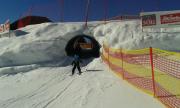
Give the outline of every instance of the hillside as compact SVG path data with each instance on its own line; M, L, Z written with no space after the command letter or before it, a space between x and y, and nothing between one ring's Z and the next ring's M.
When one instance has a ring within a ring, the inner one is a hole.
M94 37L102 46L103 42L110 44L108 45L115 48L136 49L150 47L150 46L167 50L176 51L180 51L179 43L180 39L180 28L149 29L144 29L144 32L142 32L140 20L133 20L129 21L122 21L118 22L112 21L104 25L99 22L91 22L88 28L84 29L83 23L47 23L28 26L15 31L11 31L11 38L5 37L0 39L0 92L0 107L3 108L111 108L109 107L116 108L163 108L163 105L151 97L129 85L124 81L119 79L111 73L109 71L105 64L103 64L100 58L84 60L83 67L82 66L83 74L81 75L70 76L72 67L70 66L72 59L66 56L65 47L70 39L79 34L85 34Z

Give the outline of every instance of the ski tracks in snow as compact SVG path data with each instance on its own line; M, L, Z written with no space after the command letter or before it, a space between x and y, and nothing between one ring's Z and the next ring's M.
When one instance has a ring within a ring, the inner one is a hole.
M39 105L42 107L39 108L45 108L57 98L67 89L69 85L62 90L63 91L59 93L54 97L49 97L46 99L38 99L42 101L37 101L35 100L39 98L40 97L38 96L43 97L47 95L48 94L45 94L49 92L46 92L52 88L54 88L54 86L56 86L64 82L69 76L66 71L62 73L58 73L53 76L55 77L53 77L47 81L46 81L38 87L38 88L31 92L25 95L20 96L15 98L13 98L3 101L0 103L0 107L5 108L15 108L13 107L18 106L18 108L38 108ZM41 106L44 102L45 103L47 104L43 107ZM31 101L32 102L33 99L34 101L33 103L27 103ZM70 81L70 84L73 82L74 81ZM25 105L26 104L28 105Z
M59 68L59 72L51 73L53 74L50 79L46 81L36 88L36 89L25 95L10 99L0 103L0 107L5 108L60 108L58 107L65 108L84 108L97 107L102 108L103 104L101 99L102 99L105 92L109 87L111 87L114 82L114 81L111 80L111 78L100 71L95 72L95 71L84 73L80 76L76 74L73 76L69 76L70 72L69 72L71 68L67 67L69 68L62 69L64 68ZM53 68L48 70L49 71L57 71L57 70ZM63 103L65 102L70 102L68 103ZM103 81L106 80L106 82Z
M70 81L71 82L66 85L68 86L64 86L66 87L61 91L53 98L43 107L41 108L47 108L48 106L49 105L57 99L61 97L60 96L69 88L69 86L73 83L74 79Z

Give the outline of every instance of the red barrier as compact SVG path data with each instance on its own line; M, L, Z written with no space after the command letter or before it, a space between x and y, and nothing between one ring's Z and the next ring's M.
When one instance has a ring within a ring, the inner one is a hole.
M122 75L123 79L127 80L128 82L137 87L148 93L152 94L155 98L159 100L165 105L169 108L180 108L180 76L180 59L177 57L180 57L180 56L172 55L172 53L152 48L149 48L149 52L148 54L148 49L143 51L139 53L138 51L134 51L135 53L131 53L134 52L129 53L125 53L122 49L112 50L108 47L104 45L103 44L104 54L106 55L102 54L102 58L109 67L114 72L117 74ZM133 66L137 67L133 71ZM143 72L138 72L138 71L142 71ZM144 76L143 74L144 71Z

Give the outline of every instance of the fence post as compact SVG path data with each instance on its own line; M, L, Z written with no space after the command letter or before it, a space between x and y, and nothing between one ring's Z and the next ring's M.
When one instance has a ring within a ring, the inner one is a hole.
M85 28L87 28L87 23L89 14L89 10L90 0L87 0L86 12L85 19Z
M154 70L153 57L153 48L151 47L149 48L150 54L150 61L152 73L152 79L153 93L154 97L156 97L156 88L155 83Z
M107 19L108 7L108 0L104 0L104 24L106 24Z
M101 57L102 62L103 61L104 49L104 44L103 42L102 48Z
M121 62L122 72L122 78L125 79L124 71L123 64L123 52L121 47L121 56L122 64Z
M61 15L60 18L61 16L60 21L63 22L64 20L64 0L62 0L60 1L61 9Z
M110 65L109 54L109 45L108 48L108 60L109 70L110 72Z

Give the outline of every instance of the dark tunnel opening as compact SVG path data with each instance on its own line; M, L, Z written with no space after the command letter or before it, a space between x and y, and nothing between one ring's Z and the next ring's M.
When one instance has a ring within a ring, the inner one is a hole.
M95 38L87 35L78 35L74 37L70 40L69 41L66 46L65 49L67 56L74 56L76 54L80 56L80 58L85 58L83 59L90 58L98 58L100 55L100 47L101 47L99 43L98 42Z

